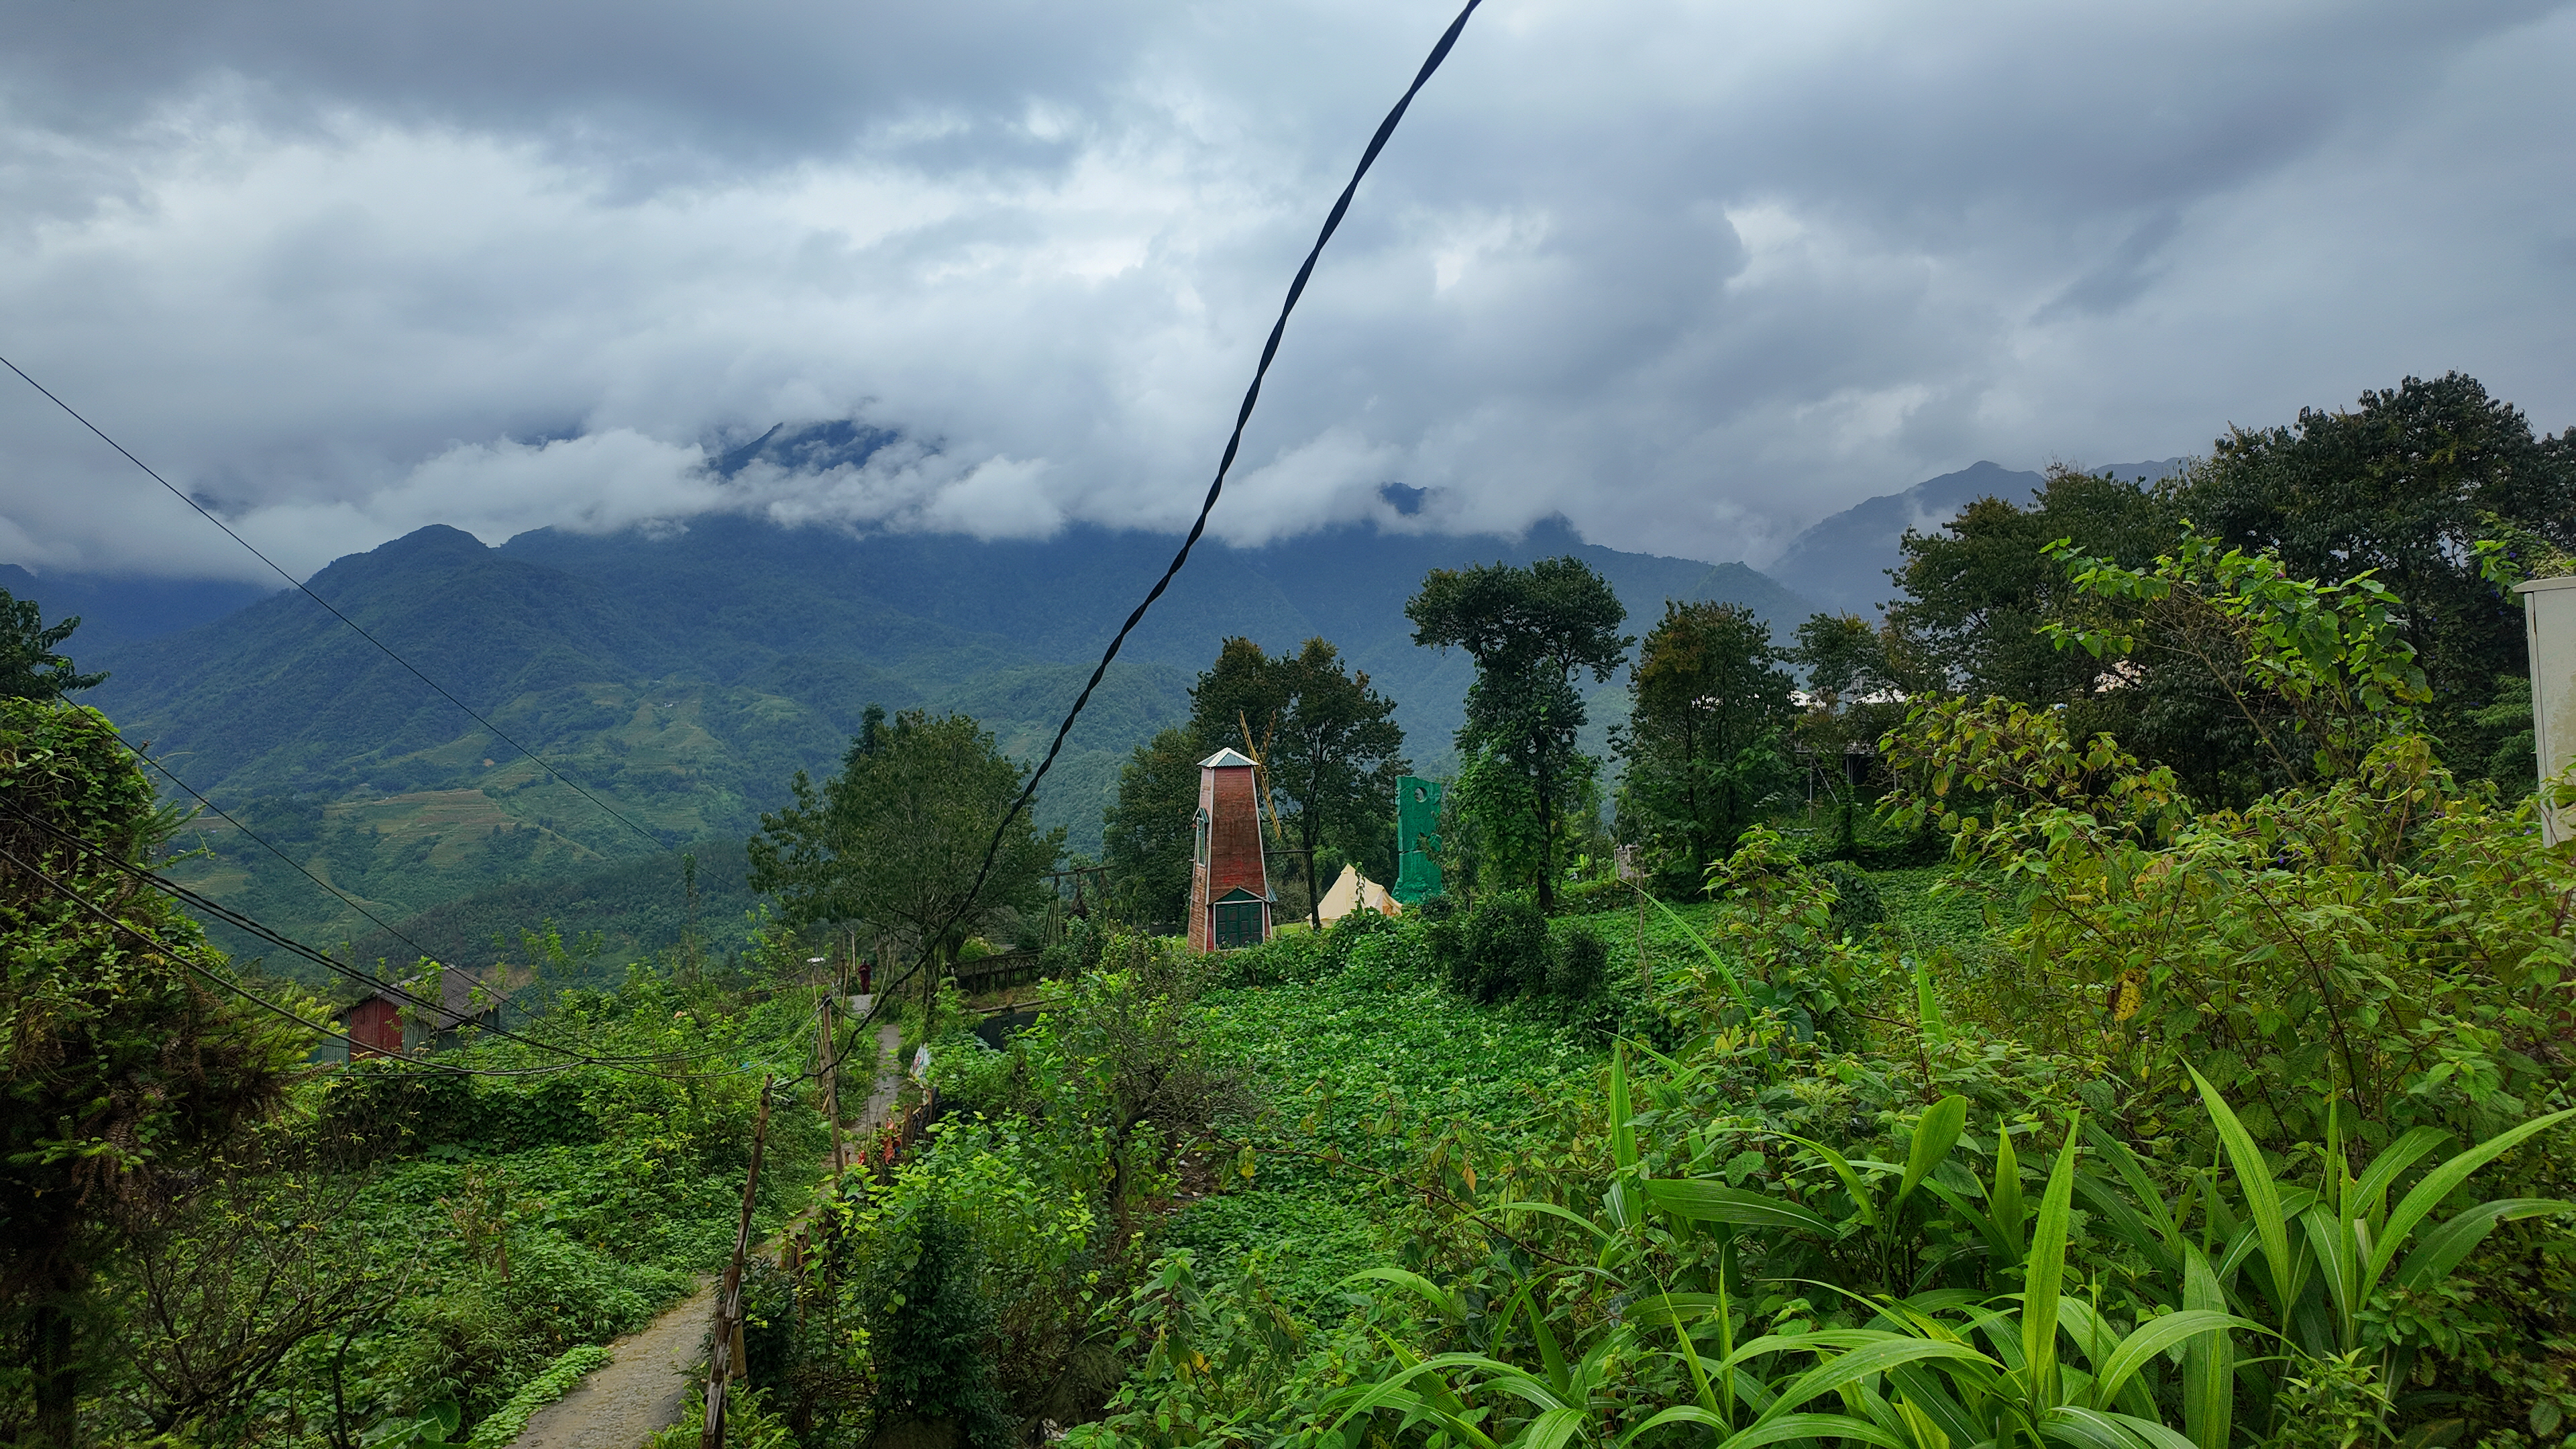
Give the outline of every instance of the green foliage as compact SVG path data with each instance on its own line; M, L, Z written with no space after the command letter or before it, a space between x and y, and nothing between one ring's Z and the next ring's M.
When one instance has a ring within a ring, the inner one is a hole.
M1065 1141L1062 1152L1093 1159L1113 1211L1123 1214L1139 1181L1167 1171L1177 1153L1206 1135L1218 1121L1251 1110L1252 1102L1237 1074L1207 1048L1209 1017L1201 998L1216 964L1173 939L1124 938L1104 950L1105 969L1075 980L1062 1003L1015 1042L1039 1116L1057 1133L1080 1133L1089 1141Z
M2182 513L2232 546L2276 556L2294 577L2335 578L2366 571L2407 603L2401 627L2426 669L2433 732L2460 751L2450 759L2456 768L2482 764L2495 737L2471 726L2465 715L2490 701L2496 678L2526 673L2519 603L2481 578L2472 544L2499 535L2499 522L2558 550L2576 542L2576 435L2535 437L2525 416L2462 373L2433 379L2405 378L2396 388L2364 392L2352 409L2301 409L2295 424L2267 429L2233 428L2177 482L2176 503Z
M1174 728L1161 731L1149 743L1138 746L1119 774L1116 796L1104 816L1104 863L1110 871L1115 903L1122 917L1152 928L1178 931L1187 918L1194 838L1193 818L1200 786L1198 739L1189 730Z
M1552 944L1546 979L1548 992L1564 1002L1587 1002L1602 991L1607 973L1608 947L1601 937L1588 930L1574 929L1556 937Z
M1489 894L1464 912L1453 909L1376 927L1370 934L1388 938L1366 951L1358 932L1335 931L1345 939L1329 942L1326 969L1350 974L1408 970L1393 961L1426 958L1436 976L1465 998L1483 1004L1526 998L1544 1002L1562 1021L1597 1025L1607 984L1609 947L1596 932L1579 924L1552 931L1550 923L1525 896Z
M1294 1406L1330 1433L1353 1423L1431 1422L1469 1444L1626 1443L1666 1425L1689 1424L1734 1444L1808 1433L1902 1446L1927 1442L2165 1442L2168 1428L2195 1444L2226 1446L2245 1413L2284 1429L2288 1412L2365 1404L2374 1421L2403 1372L2365 1369L2331 1344L2303 1351L2301 1387L2291 1389L2242 1348L2275 1340L2264 1324L2265 1294L2303 1310L2341 1300L2331 1273L2337 1241L2389 1262L2423 1214L2494 1156L2549 1124L2537 1121L2423 1176L2389 1219L2372 1218L2420 1152L2379 1164L2331 1197L2278 1191L2248 1141L2234 1154L2242 1191L2229 1199L2213 1175L2186 1192L2176 1217L2133 1155L2097 1131L2119 1185L2083 1171L2081 1116L2070 1117L2044 1182L2031 1194L2008 1135L1992 1137L1992 1181L1954 1164L1975 1142L1967 1097L1952 1094L1902 1121L1891 1151L1862 1155L1791 1131L1770 1138L1799 1165L1773 1180L1768 1153L1726 1155L1741 1135L1692 1125L1676 1144L1667 1125L1716 1060L1675 1063L1661 1082L1637 1083L1615 1056L1606 1083L1608 1189L1592 1213L1540 1199L1514 1254L1477 1265L1452 1289L1402 1267L1362 1273L1431 1306L1407 1337L1316 1406ZM2563 1205L2472 1207L2426 1239L2416 1272L2446 1275L2497 1217ZM2196 1195L2236 1241L2217 1259L2184 1229ZM2146 1276L2119 1270L2121 1246L2162 1267ZM2111 1224L2124 1242L2087 1242L2087 1220ZM2308 1236L2294 1239L2282 1219L2305 1203ZM2225 1136L2234 1119L2213 1093L2210 1118ZM1816 1302L1782 1293L1799 1284L1831 1290Z
M462 1411L453 1399L438 1401L423 1408L417 1416L408 1421L386 1426L386 1431L370 1438L370 1449L380 1445L392 1449L470 1449L470 1443L452 1442L462 1421Z
M2248 654L2292 737L2314 743L2312 782L2266 795L2240 811L2196 811L2177 793L2171 772L2138 763L2102 737L2079 747L2056 714L1954 701L1925 706L1894 748L1909 784L1891 808L1941 822L1959 856L2012 896L2021 920L2002 939L2018 964L2023 1029L2060 1048L2103 1052L2156 1094L2188 1099L2181 1066L2195 1063L2224 1089L2256 1092L2256 1129L2270 1138L2318 1133L2316 1087L2345 1097L2358 1119L2486 1131L2515 1116L2554 1076L2535 1056L2555 1031L2571 948L2555 904L2571 886L2564 858L2536 849L2530 813L2455 782L2420 735L2401 733L2413 677L2403 641L2390 641L2384 598L2280 583L2264 569L2224 597L2253 617ZM2279 597L2285 606L2260 616L2255 605Z
M1534 902L1514 894L1492 894L1483 899L1465 919L1458 935L1460 951L1450 970L1451 983L1476 1000L1486 1002L1546 991L1551 951L1546 919Z
M1846 862L1835 861L1822 866L1820 872L1832 891L1831 926L1846 939L1867 939L1871 932L1889 919L1888 909L1882 894L1867 872Z
M1599 843L1599 760L1576 751L1556 761L1553 783L1557 807L1543 813L1534 780L1501 750L1482 746L1465 751L1459 775L1444 794L1434 853L1443 874L1444 890L1472 898L1486 893L1526 891L1540 876L1554 874L1553 861L1570 859Z
M792 1426L770 1411L762 1388L738 1382L728 1388L724 1400L725 1441L729 1449L800 1449L799 1437ZM705 1429L704 1384L693 1384L678 1422L646 1439L644 1449L702 1449Z
M561 1398L587 1374L610 1361L609 1350L596 1345L582 1345L567 1350L550 1365L519 1388L501 1407L477 1424L467 1442L474 1449L503 1449L518 1437L535 1411Z
M876 1276L862 1290L871 1308L864 1325L878 1372L872 1407L877 1423L888 1428L913 1420L953 1424L969 1449L1009 1449L1015 1438L985 1345L992 1331L991 1309L980 1288L973 1239L951 1222L941 1194L916 1198L907 1216L892 1224L875 1260Z
M1460 751L1526 784L1537 848L1534 873L1527 876L1543 912L1552 908L1559 818L1570 814L1568 795L1589 779L1591 762L1574 747L1586 710L1573 682L1584 670L1606 683L1633 640L1616 632L1628 612L1605 580L1579 559L1568 555L1522 567L1498 563L1458 571L1433 569L1405 608L1418 646L1465 649L1478 673L1467 695L1467 721L1457 737ZM1473 794L1472 766L1461 775L1461 792ZM1486 793L1497 802L1509 798L1489 788Z
M1739 836L1788 785L1791 773L1783 752L1784 737L1794 715L1786 652L1774 646L1768 626L1750 611L1733 605L1668 603L1663 619L1646 635L1631 673L1632 713L1625 728L1613 730L1614 747L1625 759L1620 798L1622 832L1645 842L1683 878L1693 878L1732 848Z
M2376 740L2412 728L2415 707L2432 697L2414 647L2402 637L2403 607L2394 592L2367 574L2333 585L2292 577L2278 558L2223 547L2214 540L2188 535L2146 571L2085 555L2061 539L2046 556L2065 568L2075 589L2118 610L2113 619L2089 627L2049 623L2039 633L2063 649L2081 648L2094 658L2125 662L2141 649L2158 669L2197 673L2235 708L2253 738L2244 765L2268 782L2290 783L2353 771Z
M149 866L175 827L106 718L93 710L39 700L0 698L0 979L0 1088L8 1104L0 1123L0 1324L16 1366L0 1421L15 1419L23 1402L37 1440L70 1443L82 1381L97 1351L88 1308L95 1270L119 1228L150 1226L186 1182L250 1123L275 1110L300 1070L305 1044L290 1028L224 990L229 971L166 897L138 887L119 867Z
M1841 865L1819 870L1764 831L1713 870L1706 929L1641 896L1662 929L1649 1001L1622 1002L1623 1020L1677 1031L1641 1075L1615 1055L1605 1080L1530 1073L1520 1108L1409 1100L1413 1075L1373 1055L1408 1017L1436 1023L1412 1049L1465 1078L1479 1050L1425 981L1492 996L1537 938L1497 899L1243 954L1248 1045L1284 1064L1355 1058L1373 1118L1318 1084L1301 1119L1256 1131L1261 1183L1219 1215L1278 1254L1198 1233L1129 1299L1122 1342L1153 1356L1086 1442L1345 1444L1431 1432L1454 1444L1556 1446L1704 1433L1720 1443L1829 1438L1888 1444L2345 1442L2382 1431L2440 1443L2464 1412L2490 1432L2557 1426L2567 1383L2542 1365L2568 1335L2560 1309L2522 1284L2568 1283L2566 1099L2552 1068L2567 986L2564 859L2540 846L2529 813L2450 780L2406 714L2422 691L2383 594L2287 580L2276 566L2204 545L2147 572L2086 563L2088 596L2125 607L2185 592L2232 632L2247 709L2300 745L2299 781L2228 811L2195 805L2170 771L2069 729L2068 711L1927 701L1888 743L1904 783L1894 811L1953 838L1957 875L1940 895ZM1336 1327L1328 1295L1271 1289L1269 1263L1311 1261L1288 1207L1252 1211L1255 1195L1332 1197L1375 1190L1392 1264L1356 1276L1382 1295Z
M2086 714L2087 730L2111 727L2096 701L2097 670L2052 649L2037 631L2052 621L2081 628L2097 611L2041 553L2052 540L2072 538L2094 553L2131 567L2145 567L2173 538L2177 516L2158 494L2137 484L2052 466L2043 487L2026 505L1990 497L1971 503L1936 533L1907 532L1901 545L1905 561L1895 576L1905 595L1888 609L1890 670L1909 693L1939 688L1974 697L1995 695L2037 707L2061 703Z
M1020 793L1026 771L999 752L991 734L964 715L898 714L874 748L853 747L841 771L816 789L800 771L793 783L794 805L763 817L763 831L750 845L753 890L779 895L789 924L860 919L903 933L922 957L948 952L1004 909L1036 906L1044 877L1062 851L1063 829L1041 835L1025 812L1011 818L989 872L983 869L987 848Z
M1393 813L1396 781L1413 767L1401 753L1404 733L1392 718L1396 703L1372 689L1367 672L1347 670L1333 645L1317 637L1307 641L1296 655L1276 658L1274 668L1288 687L1288 704L1261 745L1265 777L1282 800L1281 809L1300 846L1310 853L1329 846L1373 879L1392 881L1396 870Z
M105 680L105 673L81 674L59 648L82 622L76 615L49 627L43 623L40 607L34 600L18 600L5 589L0 589L0 699L55 701L70 693L91 688Z

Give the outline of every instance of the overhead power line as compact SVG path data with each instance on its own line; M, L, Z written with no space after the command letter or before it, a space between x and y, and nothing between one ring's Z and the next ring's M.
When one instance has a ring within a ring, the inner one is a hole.
M82 894L78 890L0 846L0 859L23 871L112 928L156 950L186 970L312 1033L340 1041L360 1050L377 1050L328 1026L310 1020L249 990L225 975L189 958L187 953L155 933L120 919ZM519 1069L474 1068L426 1059L392 1058L407 1067L471 1076L520 1077L556 1074L580 1064L568 1062L546 1067Z
M1131 633L1185 565L1218 502L1268 372L1279 349L1287 322L1306 288L1323 251L1345 217L1358 188L1416 96L1444 62L1481 0L1468 0L1438 40L1410 84L1378 126L1345 187L1340 192L1291 283L1269 334L1196 520L1170 562L1114 635L1079 695L1062 720L1043 759L992 834L973 884L944 925L923 946L922 959L879 992L867 1016L871 1020L883 1002L894 999L897 987L926 967L934 943L948 933L980 894L1013 821L1027 808L1088 702Z
M157 771L209 811L396 940L411 948L418 958L449 970L447 964L368 908L365 903L314 874L301 863L210 800L164 764L119 738L133 757ZM241 913L154 873L146 873L150 881L258 936L351 979L368 984L410 1004L448 1014L445 1004L429 1002L395 983L386 982L341 964L327 954L295 941ZM487 1029L502 1038L598 1064L613 1062L654 1062L696 1059L686 1055L598 1058L520 1036L495 1026Z
M307 945L246 914L215 901L152 870L133 864L102 844L65 829L14 804L0 800L0 809L67 843L89 852L120 872L173 898L350 980L384 993L395 1000L452 1020L461 1015L442 1001L431 1001L394 983L382 981ZM495 1024L478 1028L488 1035L567 1058L564 1067L586 1065L666 1079L676 1074L637 1070L646 1066L703 1060L715 1051L631 1057L600 1057L511 1032ZM731 1075L727 1073L680 1073L675 1075Z
M1044 758L994 832L978 872L975 887L965 898L970 904L987 878L1012 821L1026 808L1063 747L1081 713L1131 633L1185 565L1218 502L1287 325L1324 250L1342 222L1362 182L1416 96L1442 64L1481 0L1468 0L1428 55L1408 88L1381 121L1350 178L1335 201L1285 295L1194 523L1166 568L1111 639L1085 685L1060 724Z
M1 363L165 489L218 528L282 578L478 724L620 824L650 842L658 852L670 848L660 837L632 821L501 729L263 553L211 511L174 485L73 407L4 356Z

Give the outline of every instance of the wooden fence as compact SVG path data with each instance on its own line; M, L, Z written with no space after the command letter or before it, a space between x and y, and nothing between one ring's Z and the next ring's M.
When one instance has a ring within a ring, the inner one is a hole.
M1031 984L1041 979L1040 953L1035 951L1011 951L958 963L951 973L961 992L969 996L999 991L1012 987Z

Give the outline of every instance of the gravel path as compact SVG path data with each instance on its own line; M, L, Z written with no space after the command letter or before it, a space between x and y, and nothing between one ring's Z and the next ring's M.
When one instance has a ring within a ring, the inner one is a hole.
M534 1413L512 1449L637 1449L650 1435L678 1421L697 1366L703 1361L714 1302L714 1287L711 1281L688 1300L663 1314L644 1329L611 1344L612 1360L583 1378L562 1399Z
M610 1345L612 1359L582 1379L562 1399L535 1412L511 1449L637 1449L652 1435L678 1421L705 1354L714 1305L714 1283L709 1279L696 1295L662 1314L645 1328ZM888 1120L900 1081L896 1059L900 1038L899 1027L889 1023L878 1027L880 1072L862 1119L867 1130Z
M877 1027L879 1070L875 1087L867 1103L863 1120L867 1129L872 1131L887 1122L891 1116L901 1082L903 1065L898 1059L900 1040L900 1026L894 1023L883 1023Z

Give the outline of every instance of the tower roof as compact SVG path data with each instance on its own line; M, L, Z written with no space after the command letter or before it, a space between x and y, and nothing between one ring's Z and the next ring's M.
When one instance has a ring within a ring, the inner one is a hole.
M1200 762L1202 768L1254 768L1256 762L1228 746Z

